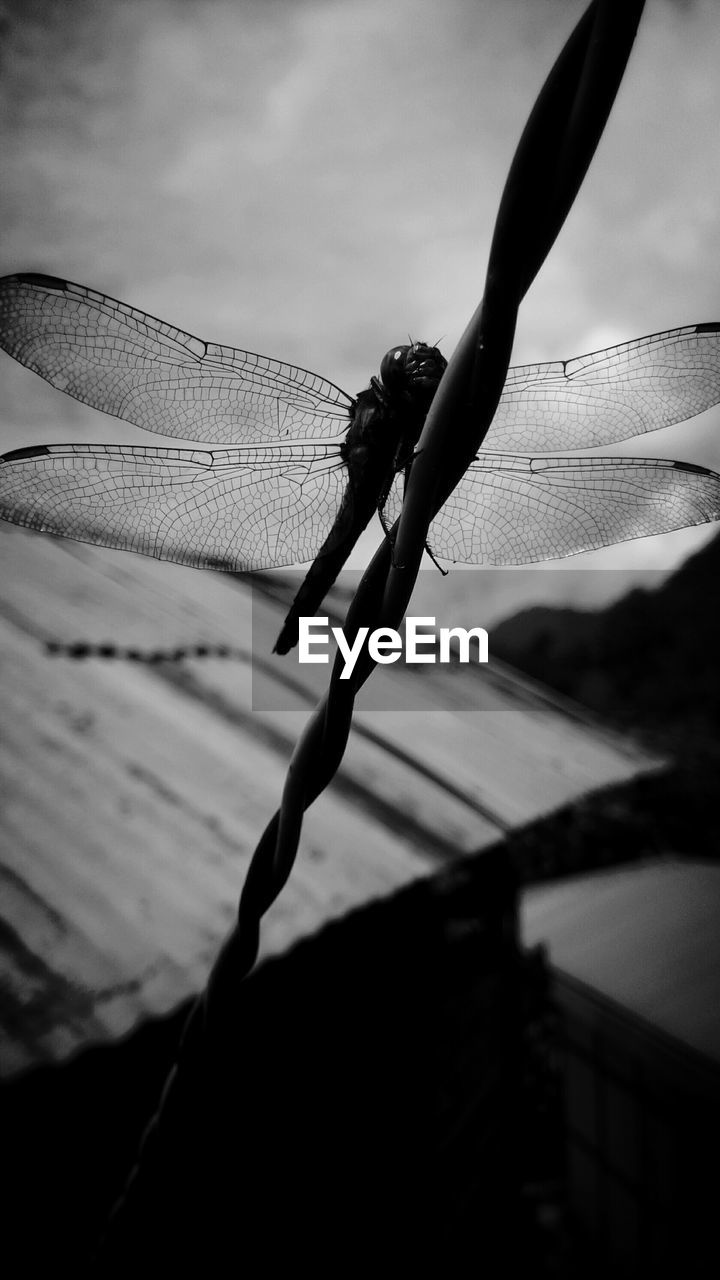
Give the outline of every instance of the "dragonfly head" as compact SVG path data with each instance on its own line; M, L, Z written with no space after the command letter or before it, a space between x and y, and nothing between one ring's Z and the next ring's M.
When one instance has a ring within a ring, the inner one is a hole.
M380 368L380 375L383 385L391 396L399 396L412 400L423 399L429 406L448 363L437 348L419 342L393 348L384 355Z

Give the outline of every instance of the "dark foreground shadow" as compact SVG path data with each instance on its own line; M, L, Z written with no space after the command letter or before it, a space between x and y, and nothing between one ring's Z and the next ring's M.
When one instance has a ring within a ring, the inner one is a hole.
M527 965L517 948L515 881L501 848L347 916L256 971L239 989L237 1001L199 1074L176 1108L153 1173L110 1239L97 1274L168 1274L171 1267L199 1267L199 1274L254 1274L256 1267L310 1266L316 1272L347 1274L360 1265L414 1267L435 1260L449 1274L463 1275L468 1258L484 1269L509 1262L518 1241L518 1086ZM187 1011L183 1009L110 1048L89 1049L66 1066L37 1070L5 1086L2 1095L3 1162L7 1176L5 1248L14 1248L30 1273L43 1274L60 1265L81 1274L130 1163L173 1056Z

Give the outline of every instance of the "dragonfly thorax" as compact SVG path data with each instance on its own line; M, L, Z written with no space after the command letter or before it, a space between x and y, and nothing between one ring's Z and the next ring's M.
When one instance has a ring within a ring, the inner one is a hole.
M446 360L437 348L420 342L394 347L384 355L380 368L380 377L384 388L393 397L398 396L412 400L423 399L429 403L434 395L447 364Z

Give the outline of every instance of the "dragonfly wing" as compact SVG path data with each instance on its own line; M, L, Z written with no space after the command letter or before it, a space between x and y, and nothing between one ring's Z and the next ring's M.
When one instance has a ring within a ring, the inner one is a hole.
M720 323L692 325L647 337L563 362L513 367L509 370L504 389L483 448L516 452L580 449L604 446L686 420L720 402Z
M198 567L232 571L254 570L307 561L316 555L337 514L348 474L335 449L325 446L248 450L185 450L120 446L60 445L16 450L0 458L0 518L44 532Z
M699 466L671 461L625 457L524 457L483 453L469 468L430 526L428 542L433 554L454 562L492 566L524 564L563 557L633 539L720 519L720 475ZM401 511L402 484L396 481L384 513L392 521Z
M71 282L34 274L20 274L0 279L0 345L14 358L75 399L151 431L183 439L213 443L252 443L335 438L346 431L351 398L331 383L310 372L267 357L206 342L116 300Z

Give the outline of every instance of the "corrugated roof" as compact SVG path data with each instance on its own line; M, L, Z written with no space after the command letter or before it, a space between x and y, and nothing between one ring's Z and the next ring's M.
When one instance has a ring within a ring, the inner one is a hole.
M580 981L640 1018L720 1063L720 864L665 859L577 877L526 890L522 900L522 929L527 944L547 943L552 966Z
M33 1062L61 1058L85 1043L108 1040L129 1030L145 1015L165 1012L201 987L220 940L232 922L242 880L257 839L278 803L290 752L329 669L309 667L306 685L294 686L281 710L253 711L249 664L208 659L155 667L119 662L48 659L41 642L79 640L157 647L207 642L249 649L251 603L263 681L287 671L281 658L269 658L284 608L227 577L48 538L0 525L3 595L0 605L0 714L2 718L0 840L0 963L3 969L2 1068L6 1074ZM440 863L491 844L506 832L592 788L631 777L657 764L630 743L564 712L508 670L483 676L482 712L468 716L462 682L435 668L422 678L423 712L410 686L391 684L393 711L359 710L340 776L307 814L298 863L263 928L263 952L276 952L334 916L435 870Z

